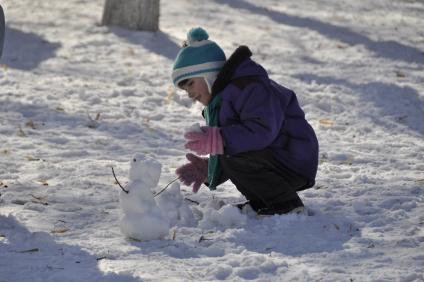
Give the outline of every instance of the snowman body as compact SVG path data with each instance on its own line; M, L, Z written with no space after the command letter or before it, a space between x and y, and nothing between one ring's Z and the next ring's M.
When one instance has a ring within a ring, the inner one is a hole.
M157 205L152 193L152 189L156 187L159 181L161 170L161 164L157 161L141 154L137 154L131 159L129 178L129 182L125 187L128 192L120 191L120 205L123 212L123 217L121 218L120 225L121 232L126 236L133 239L144 241L162 239L169 234L170 224L168 219L162 212Z

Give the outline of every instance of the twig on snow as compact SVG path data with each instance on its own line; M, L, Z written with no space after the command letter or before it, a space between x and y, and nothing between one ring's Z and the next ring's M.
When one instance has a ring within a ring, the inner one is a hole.
M48 203L49 202L45 201L45 197L38 197L32 194L29 195L35 199L36 200L32 200L33 203L36 203L44 205L48 205Z
M199 202L188 198L184 198L184 200L186 200L197 205L199 205Z
M30 253L37 252L40 250L37 248L32 248L34 249L30 249L19 251L15 251L18 253Z
M102 259L107 259L107 257L105 256L100 257L96 258L97 261L104 260Z
M198 241L198 243L201 243L203 241L212 240L214 239L205 238L202 234Z

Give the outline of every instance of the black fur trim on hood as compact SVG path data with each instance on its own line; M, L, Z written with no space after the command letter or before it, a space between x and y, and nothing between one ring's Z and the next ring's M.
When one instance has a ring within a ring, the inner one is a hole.
M214 83L212 87L212 96L213 96L220 92L231 82L234 72L239 65L245 60L251 57L252 53L247 46L239 46L230 57L226 62L219 73L218 72L217 78Z

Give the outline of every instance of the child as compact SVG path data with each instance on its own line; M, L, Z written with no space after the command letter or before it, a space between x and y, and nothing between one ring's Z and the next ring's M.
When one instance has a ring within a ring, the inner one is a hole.
M200 102L205 106L203 113L207 126L201 127L201 131L186 132L185 136L187 140L186 147L199 155L210 155L208 159L191 154L187 154L188 163L178 168L176 172L183 184L189 186L193 183L193 192L197 192L203 182L212 189L229 179L247 199L251 207L259 214L267 215L287 213L304 205L296 192L314 186L318 163L318 142L314 131L305 119L304 113L300 107L294 92L278 84L269 78L265 69L251 59L252 52L245 46L238 47L228 60L220 47L215 42L208 40L208 33L201 28L194 28L188 32L188 40L178 54L173 67L172 78L175 85L185 90L191 98Z

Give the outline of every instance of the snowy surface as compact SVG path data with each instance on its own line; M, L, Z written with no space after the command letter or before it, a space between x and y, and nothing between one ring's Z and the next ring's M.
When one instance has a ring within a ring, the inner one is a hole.
M0 281L203 281L207 280L314 281L423 281L424 257L424 19L424 3L420 1L365 0L361 1L263 0L161 1L161 33L146 33L99 26L103 1L69 0L65 1L0 0L6 14L6 44L0 70ZM170 74L172 61L188 29L202 25L229 55L240 43L252 48L255 59L269 70L271 77L295 91L320 141L320 165L315 188L301 192L300 196L314 215L290 215L259 218L250 212L239 213L228 204L244 200L229 182L212 193L203 186L197 195L192 195L191 188L175 185L161 195L180 210L166 239L141 242L127 239L120 232L119 223L122 213L119 203L119 190L111 173L112 165L123 186L129 182L129 160L136 153L148 154L162 164L162 173L157 190L175 179L174 170L185 161L183 130L201 120L200 105L191 106L190 99L172 89Z

